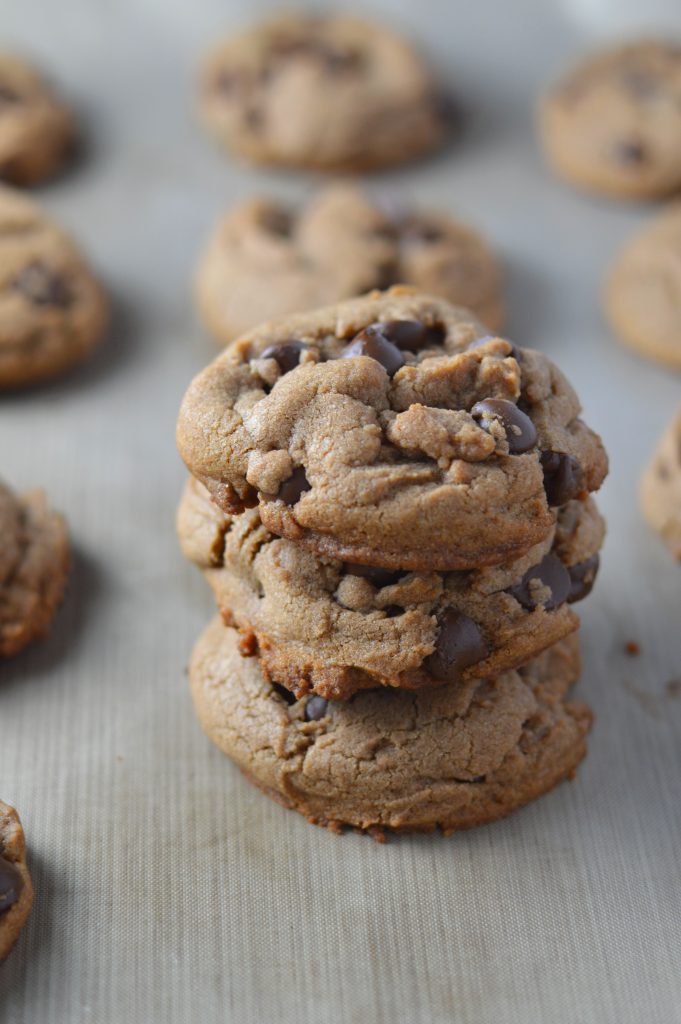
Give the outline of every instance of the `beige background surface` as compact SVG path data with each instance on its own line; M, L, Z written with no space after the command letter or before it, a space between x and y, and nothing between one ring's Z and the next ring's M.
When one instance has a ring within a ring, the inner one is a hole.
M184 387L213 351L193 318L188 284L199 245L223 206L261 187L294 197L309 189L312 178L250 170L222 157L192 121L192 86L197 57L214 32L268 5L232 2L3 0L2 42L38 57L81 110L88 150L76 170L40 191L40 198L81 240L114 294L116 324L106 347L86 368L33 393L0 398L0 473L19 488L43 484L70 522L77 555L69 595L50 639L0 668L0 795L20 808L28 835L37 893L34 915L18 947L0 971L0 1020L5 1024L210 1024L214 1022L456 1024L673 1024L681 1019L681 702L665 685L681 676L681 572L639 520L635 482L659 430L681 398L681 377L647 364L615 345L602 324L597 302L598 278L614 250L651 211L584 198L556 183L541 165L532 136L531 103L541 82L583 42L549 5L529 0L369 5L409 26L458 87L469 114L460 143L432 160L373 179L375 187L460 212L485 230L508 258L511 337L551 352L579 387L589 421L604 434L614 465L601 502L611 524L599 588L583 607L585 670L580 692L597 710L590 754L577 780L507 821L454 839L406 838L383 847L353 835L337 838L284 811L251 788L201 734L192 713L183 670L193 641L212 611L208 593L175 547L172 516L184 475L173 444L174 417ZM622 649L629 638L642 644L642 656L632 660Z

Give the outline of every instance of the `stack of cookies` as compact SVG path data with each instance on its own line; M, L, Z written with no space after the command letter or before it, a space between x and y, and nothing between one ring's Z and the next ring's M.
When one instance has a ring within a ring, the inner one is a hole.
M204 571L221 612L198 641L189 670L195 707L204 730L264 792L319 824L355 826L381 836L386 828L451 831L495 820L571 776L585 752L590 710L565 698L580 669L573 604L590 592L605 528L591 496L608 471L601 440L581 421L579 400L564 376L544 355L488 334L468 311L403 286L314 312L271 321L234 342L191 384L177 423L179 449L192 475L179 508L178 527L183 552Z

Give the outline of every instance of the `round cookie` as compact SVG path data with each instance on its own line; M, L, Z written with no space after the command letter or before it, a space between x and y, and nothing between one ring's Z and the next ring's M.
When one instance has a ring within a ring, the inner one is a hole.
M54 174L62 165L72 150L74 137L74 125L72 115L54 96L42 78L25 61L6 53L0 53L0 180L22 186L32 185Z
M490 330L499 331L503 320L500 267L488 246L475 232L442 213L421 214L395 209L390 213L351 184L333 184L317 194L296 213L280 203L257 198L238 205L220 221L203 254L196 279L197 304L203 323L222 342L228 342L261 322L287 314L313 309L392 284L407 283L470 309Z
M644 474L641 484L641 502L644 515L647 521L660 535L676 559L681 560L681 407L659 440L651 461Z
M13 808L0 801L0 962L8 955L29 915L32 906L33 892L25 857L25 842L23 830L18 815Z
M541 137L545 154L557 173L577 186L621 198L654 198L674 192L681 187L681 45L667 41L643 40L602 52L586 59L560 80L549 92L541 105L540 116Z
M670 206L643 229L625 246L614 262L607 277L604 294L604 309L609 323L619 339L645 356L681 369L681 261L678 256L681 249L681 202Z
M0 187L0 390L33 384L52 376L83 360L102 337L108 318L107 304L102 291L75 245L43 212L38 206L13 190Z
M190 478L177 513L178 534L184 553L204 571L226 623L240 627L242 652L258 655L264 675L302 695L311 691L330 699L347 699L360 689L386 686L415 689L495 675L524 663L577 628L579 620L569 606L589 593L596 575L605 526L592 501L568 503L559 513L557 525L545 539L516 562L492 568L453 573L403 573L350 565L316 556L314 552L265 531L254 508L232 518L219 511L202 485Z
M365 691L348 702L327 702L317 696L296 701L264 678L257 659L240 657L237 633L215 618L198 641L190 663L190 681L196 713L206 734L268 795L314 822L339 829L343 824L382 834L383 829L451 832L490 822L525 804L572 775L584 755L591 712L583 705L566 702L565 694L579 673L577 642L567 639L522 669L486 681L420 691L382 690Z
M43 491L33 491L21 496L16 496L0 482L0 657L14 655L24 648L31 640L46 633L64 593L70 560L67 532L63 519L48 508Z
M555 521L555 508L598 488L608 468L601 440L582 423L578 398L559 370L544 355L489 336L467 311L403 286L310 313L270 322L237 340L194 380L183 401L178 423L178 447L191 473L205 483L223 510L230 512L257 505L265 527L332 558L395 569L442 570L477 568L514 559L547 537Z
M446 118L431 75L407 42L387 28L342 14L322 16L290 13L276 15L221 43L206 59L201 78L200 114L207 129L232 152L254 162L324 170L359 171L406 161L434 148L443 139Z

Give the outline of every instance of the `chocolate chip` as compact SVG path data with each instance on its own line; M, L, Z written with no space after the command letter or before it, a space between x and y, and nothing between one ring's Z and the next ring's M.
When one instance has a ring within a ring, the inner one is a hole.
M351 575L368 579L375 586L380 588L394 584L405 575L403 572L391 570L385 568L365 565L361 565L356 563L345 563L344 568L345 572Z
M308 344L292 338L291 340L266 347L261 353L259 357L264 359L271 358L275 360L279 366L282 374L286 374L298 366L301 353L309 348Z
M328 701L317 694L308 698L306 702L304 714L307 721L318 721L324 717L327 713Z
M541 453L540 459L544 475L544 487L549 506L556 507L564 504L580 495L584 489L584 473L582 467L576 459L564 453L549 451L545 451Z
M489 654L489 649L482 636L480 629L474 621L450 607L439 617L439 633L435 650L424 662L426 669L434 678L448 682L455 682L459 680L464 669L484 659Z
M567 599L568 603L572 603L580 600L586 597L591 591L599 568L600 560L599 555L597 554L584 561L568 568L570 579L570 588Z
M282 237L288 237L291 235L292 223L292 217L288 212L280 208L270 207L262 211L260 222L262 226L270 233Z
M358 334L350 344L344 348L341 354L341 358L347 358L361 356L367 356L379 362L386 370L390 377L394 375L404 363L404 359L399 349L383 335L382 330L383 325L379 323L370 325Z
M297 698L291 691L281 684L274 682L272 685L273 690L290 706L296 703Z
M394 618L399 616L404 613L404 608L398 605L388 605L383 610L387 618Z
M537 432L532 420L513 403L504 399L489 398L476 403L471 410L471 414L484 430L489 431L494 422L500 422L506 434L510 454L518 454L526 452L535 446L537 439Z
M6 84L0 83L0 103L4 103L11 104L19 102L20 98L17 93Z
M382 335L401 350L417 352L425 348L441 345L444 339L445 332L443 327L439 325L429 326L420 321L412 320L395 320L375 325L381 331Z
M339 74L354 71L360 68L363 62L363 58L359 51L350 49L342 50L338 48L333 48L327 45L323 50L322 55L325 66L331 73Z
M303 467L296 468L291 476L281 484L277 493L277 498L283 501L288 505L295 505L298 501L303 493L311 489L311 486L308 481Z
M14 287L22 293L32 304L40 306L51 306L66 308L70 305L73 297L63 277L49 268L43 263L39 261L34 261L22 269L14 280Z
M634 165L644 163L647 157L647 152L645 147L639 142L627 140L621 140L616 143L613 149L614 156L617 161L622 164L629 164Z
M18 900L21 894L23 887L23 880L21 875L16 866L0 855L0 914L2 914L10 909Z
M570 591L571 583L570 574L559 558L549 553L535 566L526 572L519 583L509 588L508 592L527 610L532 610L541 604L548 611L554 609L565 602ZM548 588L551 592L551 597L545 601L538 599L537 590L537 585Z

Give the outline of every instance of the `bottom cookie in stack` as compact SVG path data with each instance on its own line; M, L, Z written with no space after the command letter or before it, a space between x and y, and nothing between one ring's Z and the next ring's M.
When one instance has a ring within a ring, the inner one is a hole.
M564 639L521 668L484 681L472 680L453 686L422 689L416 693L393 689L366 690L345 701L327 701L317 695L296 699L287 689L264 679L258 659L241 657L238 633L216 617L198 640L189 667L194 706L204 731L264 793L316 823L338 830L347 825L383 838L384 830L431 831L439 828L444 834L494 821L539 796L573 774L586 752L585 738L591 723L591 712L584 704L567 701L566 694L579 675L579 647L575 636Z

